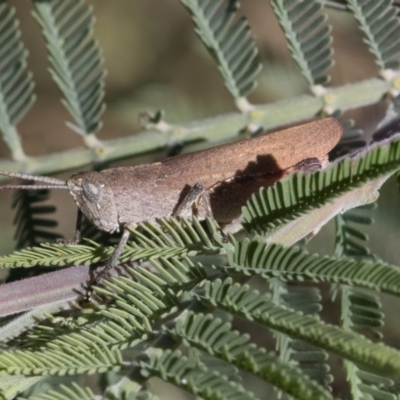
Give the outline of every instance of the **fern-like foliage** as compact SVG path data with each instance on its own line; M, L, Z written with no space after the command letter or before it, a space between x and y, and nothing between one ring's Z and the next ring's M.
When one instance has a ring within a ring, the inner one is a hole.
M340 286L341 314L342 325L345 330L352 331L359 331L362 333L372 333L372 335L380 339L383 337L377 329L383 326L384 315L381 310L382 306L379 296L374 293L370 293L347 285ZM342 215L337 215L335 219L336 225L336 232L335 253L337 256L346 257L350 256L358 259L369 259L373 258L365 244L368 239L367 235L357 229L357 225L366 225L372 223L372 219L368 216L359 213L362 210L352 210ZM395 398L390 391L394 382L387 377L364 370L352 362L346 361L345 367L352 395L356 398L369 397L376 400L383 396L387 398ZM371 206L364 206L363 209L371 209Z
M138 225L121 256L117 275L106 276L94 287L89 304L79 298L62 311L57 302L56 315L43 315L21 328L24 319L16 319L2 329L8 334L0 353L0 396L11 399L44 377L86 374L112 375L101 396L105 398L152 398L146 387L149 378L158 377L200 398L228 400L257 399L252 387L241 376L242 371L268 387L295 398L306 400L334 398L327 387L331 377L325 362L327 351L339 356L345 365L354 397L372 399L393 398L392 375L400 376L400 352L363 336L367 327L373 334L383 319L377 295L360 291L358 287L385 292L400 298L400 269L374 258L366 258L365 236L350 223L367 221L353 213L338 216L337 252L334 257L312 255L298 248L278 245L277 233L291 237L294 243L304 236L292 223L299 220L298 228L311 221L309 227L318 227L345 209L371 201L386 178L400 169L400 140L398 136L388 142L371 147L312 174L297 174L253 196L244 209L245 229L260 235L252 238L224 236L214 222L171 218ZM50 55L52 74L64 95L64 102L75 122L73 128L84 136L87 146L97 145L95 134L102 124L104 76L101 54L96 42L91 39L94 18L83 1L37 1L35 16L42 28ZM233 0L180 0L192 15L198 34L218 64L226 85L238 104L247 105L246 97L255 86L255 79L260 67L254 42L245 19L237 19L239 3ZM18 199L19 242L31 247L0 258L0 265L5 268L102 263L115 250L88 239L85 245L37 244L44 238L53 239L47 229L51 223L42 216L53 210L39 204L41 194L25 192L27 197ZM322 11L322 2L273 0L272 4L287 37L293 55L311 86L327 84L332 60L330 28ZM343 302L342 327L323 322L318 315L321 309L319 291L315 288L290 289L290 282L304 282L342 284ZM271 331L279 338L280 354L276 355L256 343L249 335L233 330L231 320L240 318L249 326ZM35 400L96 398L91 391L74 383L46 393L24 394ZM391 46L384 44L377 49L386 69L392 62ZM250 286L252 277L262 279L273 290L261 293ZM373 40L386 44L386 33L375 30ZM377 9L388 10L387 3L378 2ZM34 228L21 225L30 218Z
M95 292L103 301L98 307L79 313L80 318L71 318L67 315L50 318L31 331L17 347L0 354L0 373L34 375L67 375L79 373L100 373L106 371L122 371L130 362L121 351L130 348L139 352L133 365L139 366L141 379L155 375L195 393L201 393L207 381L213 382L210 392L243 393L241 384L232 384L231 379L217 374L225 389L217 384L218 379L214 380L201 360L172 355L170 341L162 340L167 349L154 348L154 340L160 337L160 320L166 325L165 334L172 335L176 346L181 342L234 364L238 367L258 376L289 394L296 388L303 399L315 399L315 393L328 393L315 383L305 384L309 378L296 368L282 365L278 360L250 342L246 336L230 331L230 326L210 316L179 318L180 310L186 310L188 299L198 300L207 308L217 308L291 336L312 345L316 345L371 368L392 372L400 371L400 357L397 352L382 345L376 345L359 335L325 324L315 317L306 315L276 304L269 295L250 290L248 286L235 284L231 278L221 280L215 278L223 272L224 267L215 263L215 269L208 268L187 258L172 257L151 262L151 269L144 264L127 270L125 274L104 280L104 287L96 287ZM266 278L272 261L286 261L295 259L293 249L286 249L276 245L268 245L281 250L281 256L274 252L267 263L261 263L259 258L253 260L258 268L265 264ZM175 379L178 370L178 377L203 376L204 380ZM238 247L233 251L240 254L241 262L244 255ZM251 268L244 267L242 271L252 275ZM236 278L240 269L231 270ZM303 253L303 266L313 258L304 259ZM326 263L320 261L319 269ZM357 272L357 261L353 261ZM229 266L225 273L231 272Z
M61 237L57 233L47 229L57 227L57 221L46 217L55 212L55 207L51 205L41 204L48 201L49 197L49 190L38 190L33 188L32 190L20 190L15 193L12 205L12 208L16 210L16 214L14 220L14 224L17 225L15 236L17 243L17 248L20 249L30 246L38 246L41 242L46 241L52 242Z
M222 246L221 237L214 222L208 220L209 231L195 218L191 224L186 218L177 219L171 218L169 219L161 219L158 224L145 222L132 232L132 239L125 248L120 258L121 263L130 262L157 257L167 257L190 254L218 254ZM38 247L28 248L13 253L8 256L0 257L0 265L4 268L22 267L26 268L39 265L48 266L63 266L73 264L87 265L106 260L113 253L114 247L104 247L92 241L88 240L86 245L62 244L42 244Z
M311 379L320 383L323 387L328 388L329 384L333 379L329 373L330 369L326 361L328 358L326 351L299 340L294 339L286 335L275 332L275 336L280 359L284 362L298 367ZM297 287L293 288L282 280L276 278L270 281L270 285L274 301L278 304L294 309L308 315L316 315L322 310L321 301L321 296L317 288Z
M344 331L335 326L323 323L318 317L309 316L275 304L268 294L261 295L257 290L253 291L246 285L233 284L231 277L225 280L215 280L211 282L205 282L203 286L204 292L195 296L207 304L212 305L238 316L287 334L337 354L362 365L367 365L374 370L378 369L384 373L395 374L400 373L400 352L382 344L375 344L358 334Z
M384 314L381 310L382 306L379 298L375 293L370 293L346 286L342 286L340 290L341 292L341 316L343 328L350 331L360 331L365 333L366 329L372 332L375 337L382 338L377 329L383 325ZM364 370L358 365L346 360L345 367L352 395L356 398L361 398L369 395L371 399L376 400L381 398L396 399L393 392L393 387L394 381L383 374L372 373L371 371Z
M116 350L111 351L106 347L96 345L92 347L90 351L85 350L85 345L79 346L76 344L64 349L63 354L60 353L59 349L48 349L45 351L16 350L11 352L0 354L0 370L6 371L10 374L23 375L70 375L86 373L92 374L98 372L110 370L120 370L122 366L122 358L120 352Z
M388 177L400 169L400 139L398 135L390 142L385 144L373 145L362 152L335 163L324 169L316 171L311 174L292 174L288 179L277 182L274 186L264 189L252 196L243 209L243 225L249 230L267 236L292 221L314 209L316 220L309 231L304 232L303 236L299 237L302 227L298 228L300 232L293 230L287 234L295 235L294 239L299 239L325 223L328 219L323 214L319 217L317 208L328 202L333 204L329 218L343 211L374 201L377 196L377 190ZM339 197L346 192L357 189L353 197L350 192L347 197ZM335 204L335 199L339 199L339 203Z
M226 6L224 0L181 0L184 6L188 9L191 14L196 27L196 32L218 64L226 86L235 99L247 96L256 86L255 79L261 69L261 65L258 59L258 50L252 37L248 23L244 18L235 21L240 2L236 0L229 0Z
M15 9L10 7L5 0L0 2L0 112L0 129L2 132L4 140L12 153L14 160L24 161L25 157L18 134L16 130L16 126L20 120L24 117L34 103L35 99L33 92L34 85L31 73L27 71L26 59L28 54L20 40L20 35L19 24L15 17Z
M400 292L399 287L400 271L396 266L373 260L361 260L357 261L350 258L325 257L318 257L296 247L287 248L276 244L266 244L262 241L245 239L241 242L235 243L234 248L228 255L229 263L233 273L250 276L261 276L267 278L277 277L281 280L299 282L306 281L336 283L358 286L388 293L398 296Z
M249 337L232 330L232 326L220 319L214 318L210 315L195 315L191 314L184 319L180 320L173 330L168 332L175 337L181 339L189 347L196 347L232 363L237 367L253 373L260 378L272 383L274 386L283 390L290 395L294 395L299 399L319 398L322 399L331 399L331 395L314 382L306 377L297 369L285 364L279 362L276 356L267 353L264 349L260 348L249 342Z
M43 379L42 377L35 377L13 376L2 376L0 380L0 397L2 400L15 399L20 394Z
M64 95L63 103L75 121L75 125L69 122L69 126L81 135L96 133L101 127L101 117L105 109L103 101L104 95L104 84L105 72L103 68L103 59L97 42L91 38L93 30L94 19L91 7L84 5L84 0L72 1L58 0L54 1L35 1L36 12L34 14L42 29L43 34L47 42L49 57L52 67L50 71L54 80Z
M392 1L382 0L348 0L347 4L353 14L365 36L365 41L373 55L378 66L381 70L390 69L396 69L399 65L398 58L400 54L400 20L397 10Z
M271 4L274 11L283 30L288 42L288 46L293 58L310 86L320 85L324 85L330 80L328 72L334 64L332 59L333 51L331 47L332 42L331 27L326 24L327 15L322 12L323 8L323 2L314 0L304 1L280 0L272 0Z
M368 240L368 236L355 226L355 224L364 226L372 224L373 221L371 217L365 214L361 214L359 210L367 210L375 207L375 202L371 205L366 205L337 216L335 217L336 229L335 252L336 256L342 256L360 258L366 257L370 255L369 249L365 246L365 242Z
M52 242L62 237L52 229L57 226L57 222L49 216L55 212L55 207L48 204L42 204L48 201L49 197L49 190L33 190L19 190L15 192L12 207L17 211L13 222L16 226L16 231L14 237L17 249L21 249L30 246L36 246L45 241ZM10 271L7 278L8 282L22 279L43 272L43 269L29 270L16 268Z
M65 385L60 386L59 390L51 390L47 392L36 395L30 396L29 400L92 400L96 397L90 388L81 388L77 383L72 383L70 387ZM29 398L20 397L21 400L27 400Z
M141 368L141 373L145 376L158 376L164 380L184 389L199 397L206 399L222 399L226 400L235 399L239 400L241 399L248 400L255 399L254 394L239 383L230 381L228 377L221 374L216 371L208 370L202 365L196 357L190 357L183 356L181 352L168 350L163 352L153 349L148 355L147 360L138 362Z

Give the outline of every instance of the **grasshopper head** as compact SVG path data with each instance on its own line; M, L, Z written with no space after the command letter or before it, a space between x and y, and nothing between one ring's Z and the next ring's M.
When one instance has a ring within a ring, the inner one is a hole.
M101 230L112 233L119 230L118 214L114 198L113 192L104 176L98 172L86 172L73 175L67 182L69 190L77 205L82 211L85 216Z

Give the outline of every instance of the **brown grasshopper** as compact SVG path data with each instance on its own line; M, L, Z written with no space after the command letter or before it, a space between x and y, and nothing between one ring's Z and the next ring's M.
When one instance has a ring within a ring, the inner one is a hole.
M115 266L129 238L129 231L141 222L172 216L196 216L200 219L212 217L227 229L240 215L242 207L250 197L262 187L268 187L285 177L292 171L311 171L326 166L328 162L328 154L342 137L342 127L338 121L333 118L326 118L280 131L171 158L162 162L126 167L106 169L100 172L86 172L75 174L65 181L49 177L36 176L0 171L0 175L32 180L51 184L30 186L20 185L3 185L2 189L26 189L45 188L68 189L82 213L101 230L111 233L119 231L121 227L123 231L120 241L107 263L106 268ZM81 237L77 228L76 241Z

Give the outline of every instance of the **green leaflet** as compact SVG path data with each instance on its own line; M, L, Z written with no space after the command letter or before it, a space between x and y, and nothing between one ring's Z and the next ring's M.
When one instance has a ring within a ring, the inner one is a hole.
M191 14L196 27L196 32L218 64L219 69L223 77L226 86L235 99L247 96L256 86L255 79L261 69L261 65L258 59L258 50L254 39L251 34L247 20L243 18L235 20L239 6L239 1L235 0L229 0L225 7L225 0L180 0Z
M96 397L90 388L86 387L85 388L81 387L76 383L72 383L71 386L64 385L60 385L59 390L52 390L36 395L31 396L28 398L20 398L23 400L76 400L91 400Z
M197 295L198 299L207 304L211 304L219 308L246 319L286 334L334 353L344 358L363 365L369 368L384 374L400 375L400 352L381 343L376 344L361 335L346 331L336 326L324 323L317 317L304 314L279 305L272 301L268 294L261 294L255 290L250 290L249 286L233 283L232 279L216 280L212 282L204 282L203 286L204 292Z
M25 161L25 155L21 145L20 139L16 130L16 126L31 108L36 98L33 93L34 83L32 77L32 73L27 71L27 65L26 61L28 53L20 39L21 33L19 29L19 24L15 16L15 8L11 8L6 2L1 2L0 7L0 112L0 128L5 142L12 153L14 159L20 161Z
M203 227L198 220L194 219L192 223L185 219L168 218L160 220L158 224L145 222L141 224L131 234L132 239L125 248L120 258L121 263L152 258L167 257L190 254L218 254L222 247L220 234L214 222L210 220L207 221L208 228ZM0 268L32 267L36 265L47 266L64 266L74 264L88 265L107 259L113 251L113 247L103 247L89 240L89 245L79 245L48 243L14 252L7 256L0 257Z
M172 350L161 351L157 349L152 349L149 353L147 359L140 360L141 373L145 376L158 376L165 380L185 389L201 398L208 399L222 399L226 400L235 399L242 399L247 400L256 399L251 390L246 389L239 380L232 381L226 376L216 371L207 369L193 353L188 356L184 356L180 351L170 351Z
M381 70L390 69L397 69L399 65L398 58L400 51L400 20L398 16L398 11L392 1L380 0L348 0L348 6L364 34L364 39L375 58L375 62Z
M190 314L176 324L173 329L169 330L170 334L183 341L189 347L196 347L224 360L269 382L289 395L294 395L299 399L332 399L331 394L306 376L298 369L287 364L280 362L275 355L268 353L263 349L250 342L249 335L232 330L232 325L210 315L199 314Z
M379 189L386 179L400 169L400 136L396 135L390 139L367 147L351 157L347 157L331 164L324 169L308 174L294 173L285 180L277 182L274 186L262 190L252 196L243 209L243 224L246 230L255 232L266 237L267 241L289 245L294 243L310 233L316 231L334 216L347 210L376 200Z
M46 217L55 213L55 207L50 205L42 204L50 198L48 190L39 190L32 188L32 190L16 190L12 206L16 211L14 222L17 226L15 237L17 241L17 248L21 249L28 246L36 246L44 240L54 241L61 236L49 229L57 226L57 222L53 219Z
M272 0L271 4L286 37L289 49L295 62L296 62L305 78L310 86L323 85L329 82L330 78L328 72L334 64L333 57L331 27L326 24L327 19L327 15L322 13L323 5L321 1L310 0L306 1L276 0Z
M311 254L297 247L291 247L287 248L276 244L266 244L259 241L247 239L241 242L237 242L233 251L229 255L230 263L234 271L250 276L259 275L270 278L275 277L285 281L304 281L338 283L367 288L400 296L400 271L398 267L378 260L356 260L349 258L340 258Z
M49 57L52 67L50 71L54 80L64 95L63 103L75 121L75 124L69 123L70 127L83 136L88 134L95 133L101 128L102 124L100 119L105 110L104 97L104 81L106 73L103 68L103 58L97 42L91 38L95 19L92 13L92 8L84 4L84 0L70 1L57 0L49 2L34 1L35 9L34 16L41 26L43 34L47 42L47 48L49 52Z

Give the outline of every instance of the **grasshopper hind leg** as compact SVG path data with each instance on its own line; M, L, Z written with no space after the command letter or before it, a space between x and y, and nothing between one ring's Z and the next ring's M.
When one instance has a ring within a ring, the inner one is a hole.
M311 158L307 158L294 165L293 169L296 171L308 172L312 172L322 168L323 167L323 163L317 158L313 157Z

